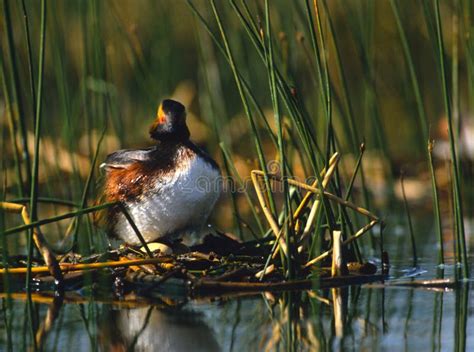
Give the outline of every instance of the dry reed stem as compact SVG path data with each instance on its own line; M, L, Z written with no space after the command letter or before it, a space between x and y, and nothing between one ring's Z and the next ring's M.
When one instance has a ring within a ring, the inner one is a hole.
M331 273L331 276L334 277L348 274L348 269L342 252L341 241L342 231L333 231L333 245Z
M324 195L330 200L332 200L342 205L343 206L350 208L355 211L362 215L366 216L372 220L378 222L381 220L375 215L366 209L358 206L355 204L349 201L347 201L343 199L328 192L324 192Z
M285 242L281 235L281 231L276 220L268 207L257 176L264 176L264 173L260 170L251 170L251 178L261 207L265 217L277 239L279 242L277 247L272 257L274 258L279 251L280 247L282 248L286 256L287 254L287 247ZM330 159L328 172L325 172L325 167L320 174L322 178L324 175L323 186L326 187L335 169L339 160L339 154L336 152ZM314 192L310 190L308 190L300 204L293 215L293 219L296 220L306 206ZM281 182L282 179L272 174L272 178ZM315 180L312 185L312 187L316 187L319 180Z
M329 306L332 304L331 300L324 297L318 295L315 291L309 290L310 291L306 291L308 295L310 298L315 299L324 304Z
M342 245L346 245L352 242L363 235L379 222L377 221L379 220L373 220L368 224L366 225L362 228L353 236L342 242ZM308 267L326 258L332 253L332 249L330 249L317 257L311 260L304 265L304 268Z
M372 221L362 228L353 236L342 243L343 246L353 241L371 229L375 224L379 222L379 218L366 209L358 206L351 202L325 191L336 168L340 158L339 153L334 153L330 160L328 170L324 173L325 169L320 173L325 175L322 183L324 196L333 201L345 207L348 207L362 215L366 216ZM287 254L287 247L281 235L281 231L275 218L267 206L263 192L260 186L259 177L264 177L264 172L260 170L251 170L251 178L255 188L260 205L267 220L278 242L278 244L272 257L274 259L280 248L283 248L285 255ZM293 219L297 219L309 201L312 194L318 194L321 190L316 187L318 183L317 179L311 186L292 179L286 179L289 184L308 191L305 195L302 201L293 215ZM321 204L321 199L317 199L313 204L303 233L300 239L303 239L311 232L315 217ZM313 259L304 266L305 268L324 259L333 252L329 249L328 251ZM283 181L281 177L275 174L269 173L266 175L271 179L279 182Z
M264 215L272 230L275 236L279 242L279 247L280 245L284 252L287 256L288 250L286 244L281 236L279 236L280 232L280 229L276 220L270 210L267 206L257 175L260 174L256 172L261 170L251 170L251 178L261 207L263 211ZM263 171L262 174L263 176Z
M321 199L317 199L313 204L311 208L310 213L307 220L306 225L301 236L301 241L310 234L313 228L314 222L320 208L321 204ZM333 154L334 162L330 165L328 170L326 173L322 182L322 190L325 191L336 168L340 158L338 153Z
M266 268L266 270L262 270L260 271L255 274L255 277L259 279L263 278L266 275L271 273L275 270L275 266L273 263Z
M298 219L301 214L301 213L306 206L309 201L311 197L314 193L310 191L308 191L305 195L300 204L296 210L293 216L294 220ZM334 153L329 162L329 167L330 167L339 161L339 157L338 153ZM320 174L321 178L325 177L326 173L326 167L324 167ZM316 188L318 184L318 179L316 179L311 186Z
M331 288L333 306L334 326L335 336L342 338L344 335L344 329L346 312L344 299L342 295L342 288Z
M63 280L63 275L55 256L53 252L49 247L41 232L37 228L33 228L33 240L35 244L42 256L47 266L45 271L50 273L55 279L58 284L61 284ZM23 220L26 225L29 225L31 222L27 209L25 205L7 202L0 202L0 208L8 212L18 213L21 214ZM12 272L9 269L3 269L3 274L7 270L8 272ZM26 268L24 268L26 273Z
M344 206L352 209L360 214L368 217L372 220L379 221L379 218L366 209L358 206L350 201L347 201L331 193L324 191L324 196L331 200L336 202ZM316 194L319 193L319 189L298 181L291 179L286 180L289 184L311 192ZM281 178L274 174L269 173L268 176L270 178L277 181L282 182ZM259 170L254 170L251 172L258 176L262 176L263 172Z
M125 260L102 262L95 263L73 264L60 264L59 267L62 273L65 273L73 271L98 269L106 268L135 266L149 264L158 264L163 263L168 269L172 268L170 266L165 264L170 264L171 257L159 257L157 258L138 259L130 260ZM11 268L9 269L1 269L0 274L2 275L8 272L8 274L26 274L26 268ZM34 267L31 270L32 273L45 273L49 272L48 267L44 266Z

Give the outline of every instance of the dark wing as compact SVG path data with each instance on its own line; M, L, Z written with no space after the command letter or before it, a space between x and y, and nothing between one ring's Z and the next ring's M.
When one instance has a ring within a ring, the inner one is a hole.
M151 148L130 150L125 149L117 151L108 155L104 163L100 164L100 169L107 171L111 169L126 169L131 165L136 162L145 161L149 159L152 153L157 147L149 147Z

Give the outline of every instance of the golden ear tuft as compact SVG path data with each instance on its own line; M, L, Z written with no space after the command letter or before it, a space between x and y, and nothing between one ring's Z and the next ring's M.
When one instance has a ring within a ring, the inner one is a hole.
M156 118L158 123L161 124L166 122L166 115L163 110L162 105L161 103L160 105L157 112Z

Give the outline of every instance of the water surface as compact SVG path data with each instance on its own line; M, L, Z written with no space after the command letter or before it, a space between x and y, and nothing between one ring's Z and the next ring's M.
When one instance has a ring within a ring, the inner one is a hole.
M149 300L118 301L96 295L90 298L85 291L67 295L64 299L34 296L32 304L28 305L24 295L15 295L10 303L3 297L0 324L1 350L25 351L33 349L33 333L40 348L49 351L233 351L275 350L279 351L342 350L357 351L362 350L413 351L474 350L474 337L472 333L474 309L473 282L463 284L457 289L434 289L402 287L381 287L377 284L337 289L296 292L252 294L211 299L207 298L188 301L182 297L157 296ZM393 263L391 272L395 281L432 278L440 271L435 264L422 261L416 270L405 263ZM446 265L445 276L452 276L453 265ZM29 327L30 318L35 322L34 332Z

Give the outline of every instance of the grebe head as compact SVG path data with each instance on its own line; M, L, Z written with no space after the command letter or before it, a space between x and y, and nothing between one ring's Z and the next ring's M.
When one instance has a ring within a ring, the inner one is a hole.
M160 105L157 112L156 119L150 127L149 133L152 138L158 141L169 141L171 140L180 141L189 139L190 134L186 124L186 114L185 107L180 103L170 99L165 99Z

